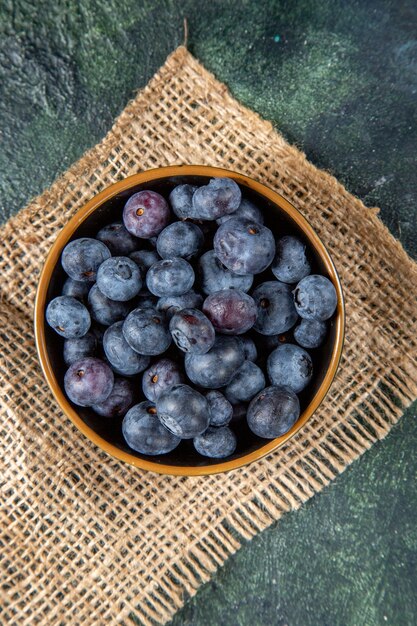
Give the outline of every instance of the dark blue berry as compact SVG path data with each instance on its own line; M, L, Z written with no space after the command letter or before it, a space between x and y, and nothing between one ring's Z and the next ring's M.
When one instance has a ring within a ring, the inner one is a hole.
M123 326L123 334L127 342L132 349L144 355L156 355L161 354L167 350L171 342L171 337L164 316L155 309L148 308L142 309L137 308L130 313L125 320Z
M246 274L240 275L233 272L226 268L217 257L214 250L210 250L201 256L199 260L199 269L201 288L204 293L208 295L224 289L237 289L246 293L251 288L253 281L253 274Z
M174 342L181 351L194 354L204 354L213 346L215 339L215 331L213 325L205 315L197 309L183 309L174 315L170 320L169 327Z
M142 388L145 398L155 403L160 394L173 386L184 382L184 375L178 364L167 358L162 358L151 365L144 373L142 379Z
M256 304L251 296L237 289L229 289L216 292L208 296L203 303L203 311L213 325L216 331L226 334L242 334L251 329L256 319L257 313Z
M201 455L212 458L224 458L233 454L237 444L236 437L232 430L226 426L222 427L210 427L202 434L194 438L193 443L196 450Z
M131 307L130 303L127 302L115 301L108 298L101 292L96 283L91 289L88 296L88 304L91 315L92 318L101 324L108 326L125 318Z
M98 240L103 242L114 256L128 256L138 248L139 241L130 233L126 229L122 222L115 222L108 225L99 230L96 236Z
M173 433L179 437L186 439L193 438L205 431L208 427L209 423L209 409L207 401L204 396L189 386L184 384L178 384L162 392L157 399L156 404L157 411L159 418L164 426Z
M217 220L218 225L223 223L232 217L245 218L263 225L264 221L263 215L260 209L253 203L247 199L242 199L238 209L231 214L223 216Z
M88 282L76 281L69 277L68 277L64 283L62 290L62 295L70 296L75 298L79 300L84 303L87 299L88 294L93 283Z
M311 275L302 279L297 285L293 293L295 306L298 313L303 319L324 321L330 318L333 314L337 305L337 296L335 288L329 279L320 275Z
M268 357L267 366L268 375L273 385L288 387L296 393L300 392L307 386L311 379L313 374L313 363L309 354L302 348L294 344L283 344L275 349Z
M110 258L111 254L107 246L103 243L95 239L89 238L79 238L67 244L63 250L61 258L61 262L64 270L73 280L85 282L94 282L96 279L96 274L99 267L106 259Z
M145 288L141 290L141 291L138 295L135 300L136 306L135 308L156 308L158 302L158 298L152 294Z
M160 260L158 253L154 250L137 250L139 251L132 252L129 256L138 266L141 271L141 274L144 279L147 271L152 265Z
M210 426L220 427L225 426L231 421L233 414L233 408L231 404L222 393L216 390L213 390L206 393L206 399L209 405L210 417Z
M239 336L239 340L240 340L243 346L245 357L246 360L254 362L258 359L258 355L256 346L254 342L250 337L246 336Z
M186 354L185 359L185 368L188 378L195 384L205 388L217 389L228 384L236 372L242 364L244 360L244 352L243 347L238 338L226 336L217 336L213 346L206 354L202 355Z
M274 335L284 333L288 330L296 323L298 316L294 306L291 290L287 284L276 281L267 281L258 286L254 291L252 295L257 307L257 317L253 328L258 332L264 335Z
M264 375L261 369L256 365L250 361L245 361L236 373L224 391L226 398L233 404L250 401L256 394L264 388L266 383Z
M312 349L319 347L323 342L327 332L327 326L325 322L316 320L310 320L302 319L300 324L294 329L294 338L301 347Z
M147 455L160 455L169 453L177 447L181 440L180 437L176 436L164 427L159 418L154 403L148 401L144 401L132 407L126 414L123 420L122 429L123 435L128 445L137 452Z
M133 235L140 238L147 239L158 235L165 227L169 223L170 215L170 211L166 200L159 194L153 191L145 190L137 193L133 194L126 204L123 211L123 223L127 230Z
M101 416L111 418L124 416L132 404L133 400L133 390L131 382L122 378L116 378L111 392L107 399L98 404L92 405L94 411Z
M166 315L167 319L171 319L174 314L185 308L201 308L203 301L203 297L192 290L180 296L170 296L159 298L157 305L157 309Z
M284 435L296 422L300 414L300 404L297 396L291 389L274 386L270 386L259 393L250 403L247 412L247 421L250 429L257 435L264 438L271 439Z
M241 201L241 192L239 187L234 180L227 178L214 178L210 180L209 184L198 188L195 192L192 199L194 216L203 220L215 220L227 214L232 213L238 209Z
M196 256L200 251L204 244L204 235L200 228L195 224L191 222L174 222L166 227L158 236L156 247L160 257L164 259L171 259L179 257L190 259Z
M214 249L217 256L226 267L237 274L259 274L269 267L275 255L275 242L274 237L270 229L263 225L248 219L234 217L219 226L214 238Z
M106 363L99 359L92 357L85 357L72 364L67 371L64 378L64 386L66 394L72 402L80 406L91 406L105 401L111 393L114 382L114 376L112 370Z
M239 425L242 421L246 419L246 417L248 405L247 403L239 403L233 405L233 413L231 423L233 425L239 426Z
M83 336L78 338L66 339L64 343L63 352L63 357L66 364L68 366L80 359L89 356L95 356L97 348L97 340L95 336L92 332L88 332Z
M60 335L68 339L73 338L78 338L84 336L89 330L91 323L90 315L86 307L78 300L70 296L58 296L49 303L46 310L46 319L49 325Z
M277 241L276 248L276 255L271 267L272 272L279 281L286 283L297 283L311 272L311 268L307 258L305 244L297 238L292 236L285 236Z
M175 259L170 259L162 260L154 264L148 271L146 277L146 283L149 290L155 295L160 297L169 296L179 296L184 294L190 290L193 286L195 277L193 269L189 263L180 257Z
M97 272L97 285L102 293L108 298L117 301L128 301L138 294L142 286L142 282L140 270L135 262L127 257L118 256L120 257L112 257L102 263Z
M131 348L125 339L122 331L124 322L120 321L108 327L105 332L103 338L103 346L104 352L110 364L115 372L127 376L134 375L144 371L149 365L151 357L140 354Z
M169 200L172 208L175 215L181 219L191 218L195 217L192 203L192 199L197 187L189 184L182 184L173 189L169 196Z

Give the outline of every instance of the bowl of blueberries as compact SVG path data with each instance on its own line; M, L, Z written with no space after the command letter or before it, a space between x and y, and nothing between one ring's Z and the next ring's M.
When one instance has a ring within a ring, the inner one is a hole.
M35 305L35 332L38 354L44 375L61 409L87 437L106 452L136 467L167 474L196 475L227 471L249 463L280 447L309 420L329 390L341 357L344 333L344 305L340 280L328 251L307 221L287 200L256 180L231 171L213 167L184 165L160 168L134 175L110 186L86 203L59 233L42 269Z

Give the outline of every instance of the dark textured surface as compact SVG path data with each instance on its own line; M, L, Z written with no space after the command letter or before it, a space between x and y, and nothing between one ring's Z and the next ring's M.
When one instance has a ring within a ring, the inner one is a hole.
M368 205L380 205L382 218L413 256L417 256L417 194L415 156L417 125L417 6L414 0L322 1L278 2L274 0L197 2L188 0L98 1L0 0L0 220L12 215L101 137L136 89L144 85L172 49L182 41L182 18L189 20L189 49L228 86L238 99L272 121L287 139L301 147L315 164L329 170ZM253 625L284 626L412 624L417 622L416 462L414 452L417 441L414 406L384 442L375 446L320 495L296 513L288 515L241 550L173 620L172 626Z

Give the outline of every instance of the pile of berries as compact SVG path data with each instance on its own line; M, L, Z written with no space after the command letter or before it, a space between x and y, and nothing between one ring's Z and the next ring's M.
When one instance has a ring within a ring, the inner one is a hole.
M287 234L276 240L259 207L241 196L240 187L230 178L215 178L200 188L185 183L174 188L167 199L152 189L132 194L123 209L123 220L103 227L94 238L82 237L67 244L61 255L62 266L68 276L60 295L47 304L46 321L63 339L63 357L68 368L63 382L69 401L81 407L91 407L98 415L119 420L124 438L131 449L146 455L161 455L174 450L182 439L192 439L196 450L202 455L214 458L226 458L235 452L243 415L253 433L263 438L276 438L289 431L300 415L299 393L312 381L314 366L311 354L325 339L328 321L335 312L337 301L335 288L328 278L311 272L310 257L302 240Z

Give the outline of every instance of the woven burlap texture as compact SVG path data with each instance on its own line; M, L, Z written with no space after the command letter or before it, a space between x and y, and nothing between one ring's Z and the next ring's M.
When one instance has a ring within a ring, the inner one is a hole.
M183 603L241 544L322 489L379 438L383 438L417 394L416 325L417 268L375 215L331 176L313 167L298 150L292 147L266 122L236 102L222 85L182 47L175 51L145 89L127 106L106 138L1 230L0 258L1 284L0 314L1 336L1 477L3 492L0 535L2 576L1 622L22 626L66 624L129 624L134 614L142 624L165 623ZM282 449L257 463L224 475L192 478L164 476L141 472L107 456L81 435L57 407L40 371L34 347L32 320L35 291L42 262L59 230L82 205L104 187L124 177L151 167L182 163L218 165L242 172L272 187L294 204L310 221L328 247L339 270L346 298L347 330L344 353L339 372L327 398L310 422Z

